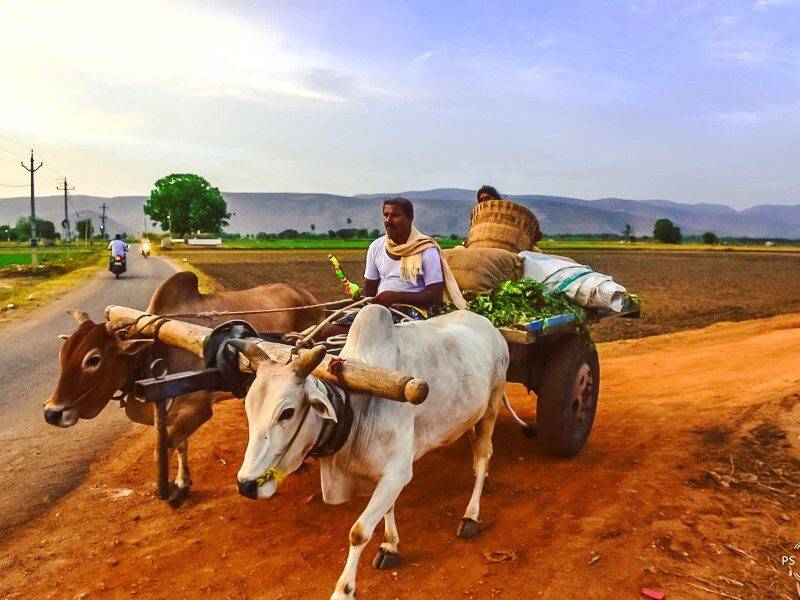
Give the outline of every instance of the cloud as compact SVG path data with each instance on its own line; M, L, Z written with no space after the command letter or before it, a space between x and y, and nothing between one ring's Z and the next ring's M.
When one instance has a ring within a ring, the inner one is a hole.
M710 120L739 125L751 125L761 123L767 116L767 111L759 110L733 110L712 115Z
M408 64L407 68L411 70L418 68L430 60L434 56L434 51L426 51L414 57Z
M758 108L748 109L739 109L715 113L703 120L744 126L755 125L777 118L782 118L800 112L800 104L784 104L776 105L766 105Z
M8 91L0 96L0 127L33 134L45 132L54 138L88 140L118 139L133 135L145 121L137 106L124 97L140 94L163 110L175 110L182 99L194 97L265 101L274 103L343 102L353 95L369 95L371 88L340 66L333 56L311 49L290 49L279 32L259 14L248 20L228 10L185 6L165 0L141 0L133 4L119 0L86 0L74 3L45 0L34 5L4 4L0 28L0 68Z
M790 6L795 3L794 0L757 0L755 7L756 10L763 10L775 6Z

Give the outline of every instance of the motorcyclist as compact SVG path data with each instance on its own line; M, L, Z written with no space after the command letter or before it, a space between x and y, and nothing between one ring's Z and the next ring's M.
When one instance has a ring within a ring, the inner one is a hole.
M141 252L146 259L149 255L151 250L151 243L148 237L143 237L141 243Z
M116 234L114 239L109 243L108 248L111 252L110 261L113 261L115 256L122 256L126 262L126 255L129 249L129 245L124 242L121 237L121 234Z

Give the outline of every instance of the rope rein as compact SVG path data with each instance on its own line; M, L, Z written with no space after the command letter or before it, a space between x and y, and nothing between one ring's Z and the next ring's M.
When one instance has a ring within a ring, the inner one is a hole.
M305 310L317 308L322 308L341 304L350 300L345 299L333 301L297 307L287 307L266 309L235 311L219 311L213 310L194 313L177 313L160 315L165 318L213 318L221 316L246 315L257 314L267 314L281 312L288 312Z

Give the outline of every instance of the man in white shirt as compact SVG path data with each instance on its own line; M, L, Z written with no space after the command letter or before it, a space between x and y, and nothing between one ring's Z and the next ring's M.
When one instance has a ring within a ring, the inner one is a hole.
M385 201L383 207L383 219L387 234L377 239L370 244L366 260L364 292L366 296L374 296L373 302L381 305L406 304L419 307L430 307L442 304L445 286L440 251L435 247L428 247L421 251L421 269L418 262L413 277L403 273L402 262L406 258L389 252L391 247L403 247L411 236L414 213L412 204L408 199L397 197Z
M109 243L108 248L111 252L111 256L125 256L128 250L128 246L121 238L121 234L116 234L114 239Z

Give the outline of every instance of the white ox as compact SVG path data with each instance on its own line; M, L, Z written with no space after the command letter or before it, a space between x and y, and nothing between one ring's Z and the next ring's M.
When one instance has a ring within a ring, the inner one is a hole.
M389 310L372 304L361 310L352 326L342 356L424 379L431 385L427 400L417 406L359 394L352 395L352 428L338 452L320 459L322 493L325 503L336 504L348 501L355 493L374 491L365 509L350 530L348 559L331 598L354 598L357 563L379 520L385 519L385 538L372 564L377 568L396 567L399 540L394 517L394 504L402 489L412 479L413 462L429 451L451 443L468 431L472 442L475 479L472 495L458 530L459 537L469 538L476 534L482 488L492 452L492 435L502 396L509 357L506 341L486 318L463 310L424 321L393 325ZM271 497L283 476L298 469L319 439L331 440L343 424L342 391L309 375L325 355L320 347L287 366L274 362L255 345L238 344L258 372L245 401L250 436L244 460L238 475L240 493L253 499Z

